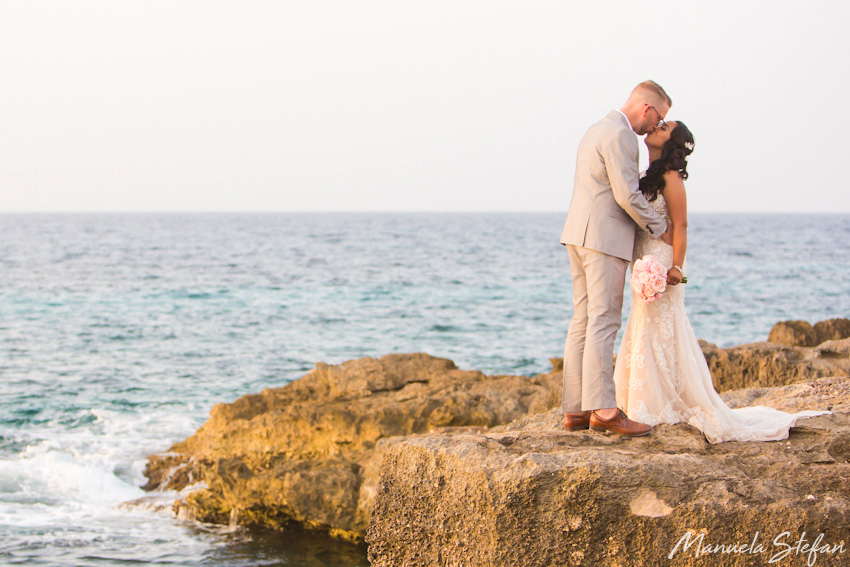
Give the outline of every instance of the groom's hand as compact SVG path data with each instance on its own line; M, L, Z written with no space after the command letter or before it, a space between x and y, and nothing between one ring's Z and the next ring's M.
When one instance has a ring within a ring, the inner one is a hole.
M672 234L673 228L671 224L667 224L667 228L660 237L661 241L671 246L673 245L673 238Z

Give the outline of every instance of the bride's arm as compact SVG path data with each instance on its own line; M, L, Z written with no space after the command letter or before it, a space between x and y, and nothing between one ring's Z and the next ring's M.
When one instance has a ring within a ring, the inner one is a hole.
M687 201L684 183L677 171L670 171L665 174L665 186L663 192L667 205L672 227L673 265L681 267L684 263L687 246ZM671 268L668 272L668 283L678 283L684 275L677 268Z

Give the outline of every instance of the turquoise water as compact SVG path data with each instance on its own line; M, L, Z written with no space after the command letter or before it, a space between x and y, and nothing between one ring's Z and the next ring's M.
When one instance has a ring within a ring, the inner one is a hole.
M0 564L41 565L257 565L366 566L364 550L317 539L247 532L238 528L186 524L172 517L167 505L174 493L148 499L141 489L145 458L188 436L204 422L212 405L299 378L318 361L337 363L347 359L396 352L427 352L488 373L534 374L549 369L548 357L560 356L570 314L570 281L566 253L557 242L564 215L559 214L202 214L2 215L0 226ZM692 215L690 230L688 308L697 336L724 346L764 340L775 321L789 319L819 320L850 315L850 215Z

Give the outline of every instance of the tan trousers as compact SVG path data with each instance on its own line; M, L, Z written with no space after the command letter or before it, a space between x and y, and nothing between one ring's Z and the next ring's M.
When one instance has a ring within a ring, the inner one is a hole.
M567 245L573 284L573 296L574 310L565 345L562 408L565 413L616 407L616 399L613 378L613 348L616 336L621 324L625 274L629 263L622 259L582 247Z

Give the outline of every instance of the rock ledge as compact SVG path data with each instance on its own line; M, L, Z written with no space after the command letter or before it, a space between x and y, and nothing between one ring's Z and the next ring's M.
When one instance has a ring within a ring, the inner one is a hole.
M582 565L592 566L753 565L752 554L696 559L693 550L667 558L679 539L691 532L695 538L702 533L706 543L749 544L757 531L768 548L756 564L768 564L773 538L788 530L792 545L804 531L812 539L823 532L823 541L843 545L847 553L824 560L831 565L850 561L850 378L827 378L780 388L748 390L727 394L729 404L749 403L768 404L785 409L833 407L835 414L802 420L786 442L708 444L700 432L686 425L660 425L649 437L631 438L588 432L563 432L558 409L519 420L502 432L473 435L431 435L398 443L386 453L381 469L380 485L367 538L372 567L451 565L475 566Z

